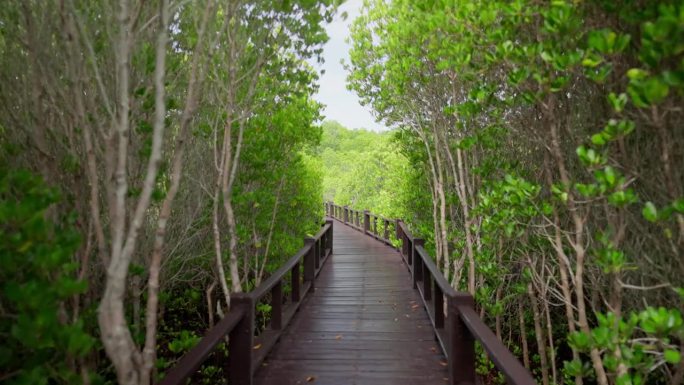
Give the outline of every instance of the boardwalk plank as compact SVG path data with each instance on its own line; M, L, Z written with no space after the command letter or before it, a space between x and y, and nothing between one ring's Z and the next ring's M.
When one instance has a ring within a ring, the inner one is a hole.
M447 376L444 357L437 346L429 320L415 291L411 289L410 277L397 251L343 224L334 222L334 252L323 268L316 282L316 291L308 297L279 341L256 374L255 385L329 384L340 385L429 384L445 384Z

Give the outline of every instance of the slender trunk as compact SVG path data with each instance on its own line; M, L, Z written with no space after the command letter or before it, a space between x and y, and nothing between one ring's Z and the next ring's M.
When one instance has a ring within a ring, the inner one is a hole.
M227 284L227 281L223 264L220 229L219 224L219 207L220 191L217 185L213 198L212 221L212 226L214 238L214 244L216 263L218 278L222 291L227 309L230 309L230 291Z
M576 332L576 323L573 306L572 291L572 287L569 276L573 276L569 260L564 251L560 224L560 220L557 207L553 206L553 225L554 233L553 238L549 237L557 256L559 266L560 282L560 286L564 301L564 305L568 327L569 334ZM544 172L547 184L550 188L553 183L551 176L550 162L548 158L548 153L544 153ZM579 361L580 356L576 348L571 347L572 355L574 361ZM580 374L575 377L575 385L583 385L583 379Z
M214 325L214 316L213 305L212 294L214 289L216 285L216 281L213 281L207 288L205 292L206 293L206 297L208 317L208 329L211 329Z
M129 0L120 0L118 18L119 35L116 45L116 67L118 90L117 111L118 115L117 122L112 125L114 130L112 137L118 140L116 151L111 151L112 155L110 159L114 164L112 168L114 177L113 200L110 205L111 209L111 240L112 248L105 287L105 291L100 303L98 314L98 321L105 350L115 368L119 383L123 385L136 385L140 382L138 370L141 359L140 355L128 329L124 306L125 283L130 259L123 254L126 213L126 197L128 190L126 171L128 155L129 115L129 77L130 53L132 44Z
M574 282L575 286L575 294L577 305L578 326L583 333L590 334L590 329L587 315L584 289L583 285L586 251L584 247L584 225L586 218L579 213L580 208L576 207L573 193L569 189L570 181L561 149L557 125L551 113L549 113L549 124L551 136L551 150L557 164L562 183L565 188L568 195L568 207L574 226L574 238L572 244L576 258ZM599 385L608 385L608 381L601 357L600 352L595 348L591 348L590 354L597 381ZM548 111L553 111L552 103Z
M439 199L439 217L440 231L438 235L439 242L441 243L442 257L446 263L450 260L446 220L446 198L444 190L444 174L442 168L442 161L440 155L440 139L436 128L433 123L434 158L435 180L435 187L437 195ZM448 270L444 272L448 277Z
M433 201L433 219L435 227L435 231L434 235L437 253L436 254L436 265L440 266L443 261L447 267L448 267L448 259L442 257L448 252L444 248L442 240L442 223L437 215L439 210L441 214L442 202L444 196L443 187L439 185L439 179L437 170L428 139L418 126L414 128L414 129L421 139L425 147L427 157L428 157L432 179ZM449 273L448 269L449 268L443 270L444 275L448 277Z
M547 330L546 329L547 334L549 350L549 358L551 369L552 381L553 385L558 383L557 378L557 372L555 350L555 346L553 334L552 322L550 313L549 302L547 301L542 301L546 324ZM546 298L545 294L542 298Z
M188 88L183 112L181 116L180 127L174 148L170 179L170 186L162 205L157 223L157 227L155 235L152 254L150 260L149 274L147 287L148 291L146 307L145 343L142 352L143 364L142 379L141 383L146 384L151 383L152 373L156 359L156 342L159 300L161 265L168 221L171 214L172 204L178 192L182 175L183 157L191 120L197 107L197 89L200 82L198 75L204 34L212 5L212 1L208 1L204 11L202 22L199 30L197 42L193 52L193 57L190 68ZM167 19L162 22L161 28L166 28L168 21L168 10L164 10L160 16ZM163 2L161 6L166 8L167 4Z
M257 275L255 279L255 286L258 286L263 278L264 270L268 261L268 256L270 249L272 238L274 232L280 197L285 180L284 174L281 179L276 193L274 207L272 211L272 215L265 249L262 263Z
M529 352L527 340L527 334L525 324L523 304L522 305L522 298L518 303L518 315L520 334L521 341L523 353L523 361L525 368L530 369L530 365Z
M544 337L544 332L541 325L541 317L538 306L539 300L531 282L528 286L528 294L530 301L533 316L538 352L540 357L540 361L542 380L543 385L549 385L549 372L546 348L546 343Z
M502 341L502 325L501 316L499 312L498 311L495 317L495 325L496 335L499 340ZM501 297L502 287L503 286L499 286L496 291L495 296L495 303L499 303Z
M465 185L467 177L467 173L464 166L463 159L463 155L461 149L456 149L457 157L457 161L460 178L461 181L460 186L462 198L462 207L465 219L464 229L466 236L466 250L469 263L468 274L468 290L471 295L475 295L475 262L473 244L473 238L471 232L471 223L468 205L468 198Z

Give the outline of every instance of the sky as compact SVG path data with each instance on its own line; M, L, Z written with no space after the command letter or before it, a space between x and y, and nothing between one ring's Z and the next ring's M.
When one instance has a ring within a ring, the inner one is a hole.
M349 37L349 25L360 13L363 0L347 0L340 8L333 22L327 25L326 29L330 39L324 47L323 56L326 62L322 65L313 64L318 71L324 69L325 73L320 76L320 89L314 99L326 105L324 112L325 118L329 120L336 120L349 129L363 128L374 131L388 130L384 125L376 123L369 107L362 107L355 92L346 89L346 78L347 74L340 62L342 59L349 63L348 51L351 46L344 41ZM344 21L341 16L343 12L347 12L348 16Z

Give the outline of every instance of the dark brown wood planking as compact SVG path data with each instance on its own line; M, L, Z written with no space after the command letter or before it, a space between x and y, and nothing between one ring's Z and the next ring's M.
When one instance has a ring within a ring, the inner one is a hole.
M316 290L305 301L292 322L256 373L254 383L260 385L331 384L338 385L381 385L446 384L448 376L445 359L435 340L433 330L417 293L412 288L409 274L398 252L382 243L335 220L333 253L322 269L316 281Z

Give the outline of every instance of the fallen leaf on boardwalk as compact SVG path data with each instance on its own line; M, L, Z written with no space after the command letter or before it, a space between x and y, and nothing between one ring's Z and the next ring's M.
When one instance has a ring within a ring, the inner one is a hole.
M342 339L342 335L336 335L335 339L337 340L341 340Z
M437 351L436 347L432 346L434 347L432 347L429 349L433 352L436 352Z
M260 349L262 345L263 344L258 344L252 347L254 348L252 349L256 350Z
M417 304L415 304L411 306L412 309L416 309L420 306Z
M309 376L307 377L306 378L306 382L311 382L315 381L316 377L314 376Z
M394 321L397 322L398 320L398 318L394 318Z
M441 361L439 362L441 366L446 366L449 364L445 361Z

